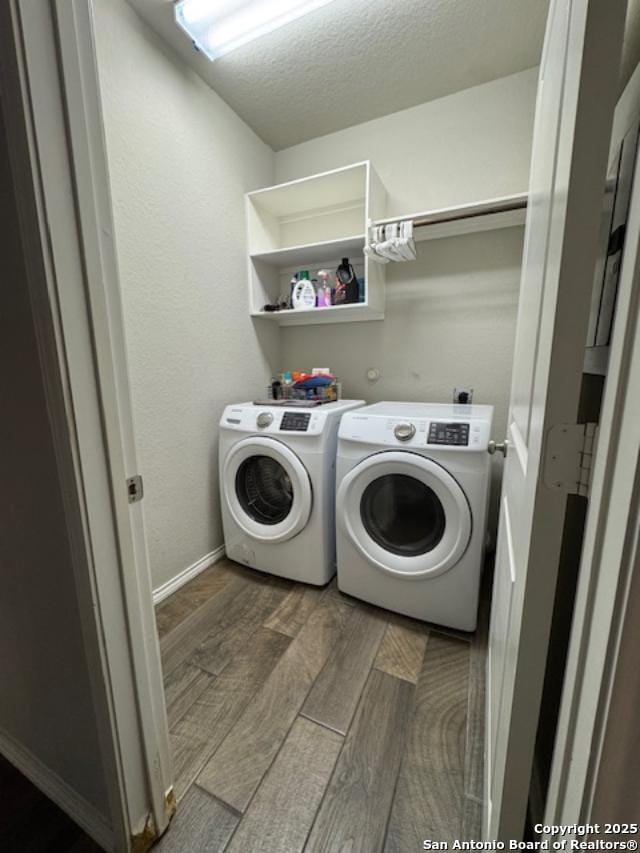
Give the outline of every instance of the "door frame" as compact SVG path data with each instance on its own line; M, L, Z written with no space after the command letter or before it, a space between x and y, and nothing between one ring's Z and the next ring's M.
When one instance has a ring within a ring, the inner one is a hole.
M95 662L95 689L107 710L99 722L108 768L117 850L131 850L132 836L162 833L173 811L168 735L141 504L128 505L124 480L137 470L116 253L90 0L51 0L50 4L10 0L1 13L11 26L0 29L0 43L16 55L3 69L1 83L9 116L24 127L24 145L13 144L11 155L24 187L36 196L33 210L24 199L23 228L31 246L30 287L39 334L47 384L61 467L70 490L80 492L81 507L74 525L81 606L89 649ZM605 688L604 667L593 669L587 665L613 634L623 602L610 609L590 607L582 590L574 630L592 639L599 618L598 648L573 639L570 666L573 682L562 699L561 718L570 719L587 675L599 697ZM589 790L588 772L573 774L551 807L565 818ZM559 732L553 766L566 771L577 748L591 742L588 732L577 726L572 744ZM611 523L607 505L596 508L601 532ZM637 298L640 274L636 255L633 290ZM33 258L44 252L46 269L38 270ZM601 459L609 455L601 433L599 445ZM607 584L609 605L613 597L611 584ZM580 585L591 587L590 578L583 578ZM45 145L37 145L51 127ZM611 450L620 443L611 435ZM635 192L632 206L640 204Z
M635 425L640 421L636 390L640 381L640 145L636 154L634 175L618 291L616 316L603 403L572 627L544 823L550 825L575 825L589 822L607 723L608 711L633 571L633 539L640 512L635 491L640 471ZM613 132L614 150L640 112L640 69L638 65L619 102Z
M126 479L137 472L110 193L93 31L91 0L52 0L46 3L10 0L0 10L0 83L7 120L9 150L20 209L30 293L61 479L65 485L66 522L74 550L74 567L86 650L89 661L113 827L112 850L143 851L165 830L175 809L168 731L157 635L141 503L129 504Z
M555 432L577 424L594 271L598 250L602 202L619 77L619 61L623 39L625 2L554 0L550 6L537 99L528 211L509 418L509 452L503 477L495 597L505 587L512 602L508 624L503 621L504 609L494 609L488 645L491 677L487 691L488 719L486 799L483 818L485 839L506 841L520 837L524 831L549 642L549 636L568 495L562 477L552 476L553 462L569 462L568 454L552 451Z

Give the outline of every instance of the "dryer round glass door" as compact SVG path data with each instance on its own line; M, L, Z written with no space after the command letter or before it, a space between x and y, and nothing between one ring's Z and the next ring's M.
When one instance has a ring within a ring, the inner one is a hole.
M343 531L370 563L393 575L407 577L436 576L453 567L462 557L470 540L472 524L470 508L464 492L453 476L441 466L429 459L408 451L385 451L368 457L348 473L340 484L337 497L337 517Z
M255 539L263 541L281 542L291 538L301 531L307 524L312 506L312 491L309 476L302 462L291 449L279 441L263 437L251 437L238 442L227 455L223 469L223 494L229 510L239 527Z

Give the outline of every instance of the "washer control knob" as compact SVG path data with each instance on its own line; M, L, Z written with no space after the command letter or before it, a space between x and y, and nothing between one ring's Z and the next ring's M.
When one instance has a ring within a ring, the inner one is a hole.
M408 441L415 435L416 431L414 424L408 422L397 424L394 429L394 436L400 441Z
M273 421L273 414L269 412L261 412L257 417L257 426L260 428L265 428L271 425Z

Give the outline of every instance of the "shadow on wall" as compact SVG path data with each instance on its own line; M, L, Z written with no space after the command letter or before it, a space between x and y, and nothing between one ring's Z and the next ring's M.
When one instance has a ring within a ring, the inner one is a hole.
M386 313L384 321L282 328L282 369L304 369L327 365L343 380L343 396L375 402L383 400L450 402L454 386L474 387L474 402L495 405L493 438L501 440L505 435L515 332L524 229L519 227L419 243L417 262L387 265ZM495 527L502 460L494 461L491 511L492 527ZM373 384L367 380L368 368L379 368L381 378Z

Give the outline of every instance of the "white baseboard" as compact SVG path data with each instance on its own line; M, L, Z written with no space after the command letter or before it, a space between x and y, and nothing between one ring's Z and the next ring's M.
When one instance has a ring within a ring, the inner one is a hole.
M183 570L177 575L153 591L153 600L155 606L172 594L203 571L221 559L225 554L225 546L222 545Z
M13 765L77 824L104 850L112 850L114 841L112 829L106 818L90 803L7 732L0 728L0 751L6 758Z

